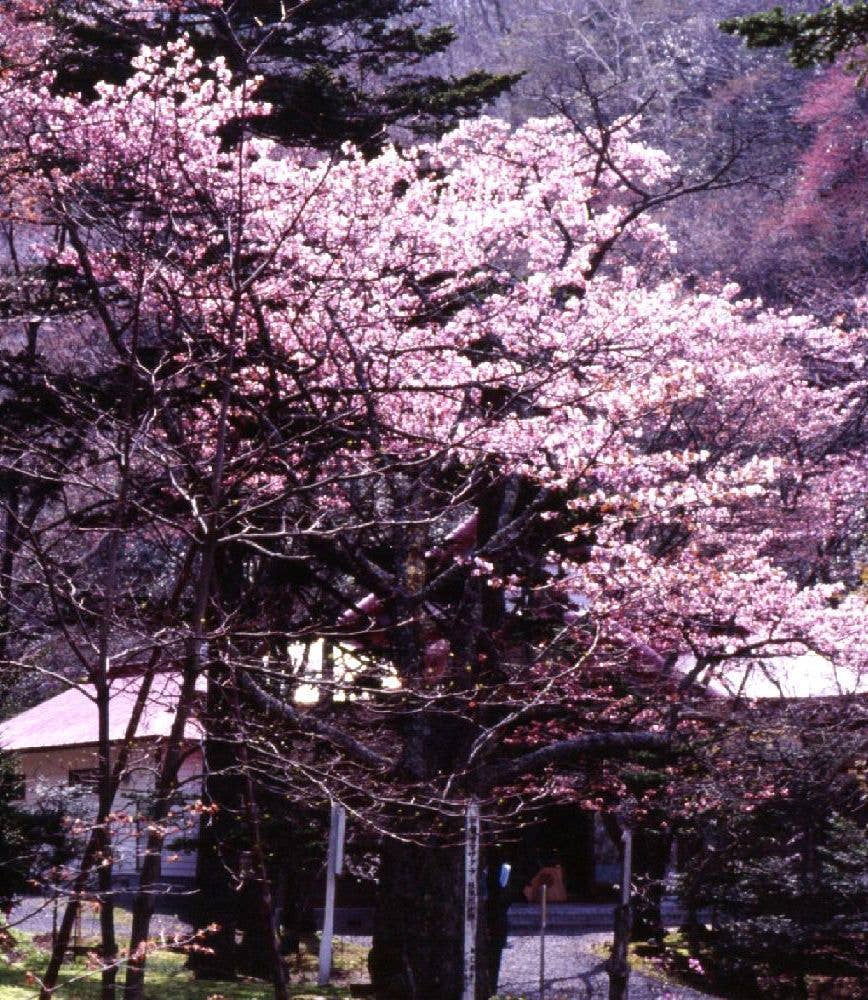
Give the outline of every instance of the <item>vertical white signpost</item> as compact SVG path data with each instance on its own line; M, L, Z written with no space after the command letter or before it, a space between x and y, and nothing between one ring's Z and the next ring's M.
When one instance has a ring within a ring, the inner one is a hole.
M614 931L612 951L609 963L609 1000L627 1000L629 985L629 971L628 951L632 924L631 901L632 861L632 829L626 823L622 829L621 860L621 881L619 903L615 910Z
M333 803L331 808L326 875L326 893L322 935L319 953L318 985L327 985L331 976L335 902L335 890L336 876L342 873L343 867L346 813L343 807Z
M464 909L464 982L462 1000L476 1000L476 948L479 900L480 812L478 803L472 801L467 805L465 827L465 876Z

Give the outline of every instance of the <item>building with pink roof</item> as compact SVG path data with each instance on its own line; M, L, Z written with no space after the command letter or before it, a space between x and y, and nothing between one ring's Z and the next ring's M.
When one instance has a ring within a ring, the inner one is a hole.
M94 788L97 771L97 709L92 685L78 684L0 724L0 748L14 755L21 773L23 801L29 806L55 801L61 803L74 821L73 826L84 834L97 809ZM113 835L115 874L120 883L132 881L140 866L145 843L145 827L139 816L140 804L151 792L165 739L169 734L180 689L180 675L174 672L156 674L133 740L133 744L114 806ZM178 776L178 800L172 811L163 853L162 876L167 883L187 882L195 878L196 852L179 844L197 836L199 815L188 807L202 796L203 729L194 717L185 727L186 752ZM141 675L114 677L110 683L111 695L109 710L111 741L117 745L125 736L143 680ZM204 678L196 688L204 691Z

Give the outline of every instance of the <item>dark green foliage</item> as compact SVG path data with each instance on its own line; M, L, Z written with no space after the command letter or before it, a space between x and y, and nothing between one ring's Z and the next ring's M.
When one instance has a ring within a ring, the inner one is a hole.
M87 93L97 80L123 81L129 73L130 60L142 43L157 44L187 32L205 65L222 55L237 74L264 78L256 96L272 104L272 113L256 122L258 130L286 142L310 142L325 149L349 140L372 152L382 145L391 126L399 126L418 134L438 134L462 117L478 113L483 105L510 87L518 75L494 75L480 71L449 79L424 73L424 60L447 49L456 36L450 26L423 26L421 19L429 0L320 0L298 4L255 0L227 0L222 6L197 0L161 7L156 4L148 20L130 14L123 3L112 0L55 0L56 16L67 40L60 60L59 87Z
M789 46L791 62L800 69L831 62L842 52L849 52L868 41L868 3L859 0L849 5L840 3L832 4L815 13L786 14L781 6L748 16L721 21L720 27L724 32L743 37L750 48Z
M778 798L753 812L729 817L722 816L704 830L704 842L687 865L680 884L685 900L695 910L707 909L712 914L712 930L702 937L698 950L707 969L722 985L736 989L763 989L770 995L796 996L814 976L868 981L868 842L864 825L837 813L807 816L801 803Z
M678 854L681 873L678 890L691 915L685 928L691 952L721 988L733 996L785 998L846 995L852 984L868 982L868 793L864 737L866 706L862 697L759 703L737 720L697 758L695 773L687 778L688 813L679 830ZM826 980L837 982L832 993Z
M0 909L6 909L26 891L30 860L28 840L29 832L27 818L17 804L22 794L21 779L14 761L6 754L0 754Z
M27 844L23 818L15 804L20 794L20 779L13 761L6 754L0 754L0 909L6 909L26 889L27 867L26 860Z
M53 865L69 860L71 853L64 829L60 810L51 806L34 809L25 808L23 801L23 782L15 760L7 753L0 752L0 910L5 910L25 893L44 889L43 879L48 876Z

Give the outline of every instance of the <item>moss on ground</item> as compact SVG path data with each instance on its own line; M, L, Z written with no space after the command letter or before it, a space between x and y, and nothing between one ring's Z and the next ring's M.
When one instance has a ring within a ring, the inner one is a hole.
M631 970L652 978L664 985L673 987L686 986L696 989L702 989L705 984L700 976L679 974L680 970L674 969L663 961L659 947L652 947L646 942L631 942L628 951L628 961ZM669 932L664 939L664 949L667 954L671 955L676 953L687 961L689 954L686 941L679 932ZM611 953L611 942L599 942L591 948L592 953L608 961Z
M147 1000L268 1000L274 995L270 984L262 980L242 979L230 982L214 981L197 981L185 967L186 955L169 951L156 951L148 959L145 993ZM0 1000L35 1000L39 991L38 977L46 966L47 952L35 944L31 935L18 932L4 932L0 938ZM288 963L292 981L291 994L297 1000L341 1000L350 996L349 986L317 987L315 983L317 967L315 938L303 942L299 957L291 956ZM56 993L58 1000L99 1000L99 973L87 959L80 958L65 965ZM347 984L363 978L366 950L358 945L337 941L334 953L335 978Z

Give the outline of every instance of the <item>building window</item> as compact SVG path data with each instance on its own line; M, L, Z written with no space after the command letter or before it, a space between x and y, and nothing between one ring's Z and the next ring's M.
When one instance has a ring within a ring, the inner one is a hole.
M72 787L81 787L88 790L96 790L99 780L99 768L79 768L79 769L69 769L68 785Z

